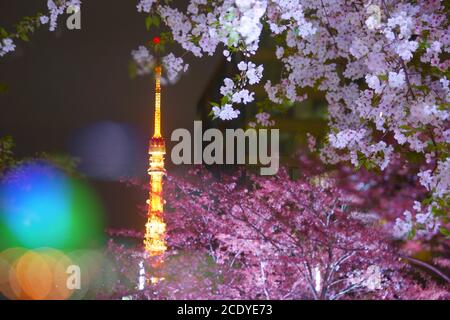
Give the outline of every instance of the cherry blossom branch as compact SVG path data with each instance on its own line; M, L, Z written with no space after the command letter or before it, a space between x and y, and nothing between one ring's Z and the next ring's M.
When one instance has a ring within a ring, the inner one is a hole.
M429 270L440 277L448 283L450 283L450 277L449 277L445 274L439 270L435 267L421 260L417 259L404 255L399 255L401 258L411 262L412 263L420 266L425 268Z

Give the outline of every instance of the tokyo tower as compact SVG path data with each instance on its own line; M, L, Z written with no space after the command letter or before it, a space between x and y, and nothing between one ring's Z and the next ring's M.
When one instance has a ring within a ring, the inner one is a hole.
M156 81L155 96L154 133L150 141L149 148L149 162L148 173L150 176L150 187L149 198L147 201L148 207L146 229L145 237L144 241L145 249L149 256L154 257L161 256L167 249L165 241L166 224L163 219L163 177L165 174L164 162L165 146L164 140L161 134L161 76L162 68L159 66L155 68Z

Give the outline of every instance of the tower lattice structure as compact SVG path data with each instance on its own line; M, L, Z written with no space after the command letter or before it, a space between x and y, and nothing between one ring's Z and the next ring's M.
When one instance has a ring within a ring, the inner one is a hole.
M155 94L154 134L150 140L149 149L149 162L148 173L150 176L150 185L149 198L147 201L148 207L145 238L144 240L145 250L151 257L160 256L167 250L165 240L166 225L163 219L163 207L164 203L163 196L163 178L165 174L164 162L165 148L165 143L161 133L161 68L159 65L155 70L156 79Z

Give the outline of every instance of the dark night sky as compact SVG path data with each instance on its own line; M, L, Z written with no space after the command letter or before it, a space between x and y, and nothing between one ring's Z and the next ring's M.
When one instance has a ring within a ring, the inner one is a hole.
M0 96L0 135L8 134L14 137L17 145L16 150L19 155L30 155L39 151L70 153L67 142L75 130L99 121L114 121L132 125L144 139L150 135L154 94L152 78L146 77L131 80L128 73L128 66L131 51L152 38L156 31L149 32L145 29L144 20L145 16L137 13L135 6L137 1L86 0L82 6L82 30L69 31L65 27L65 17L60 18L60 31L50 32L44 27L31 36L31 42L17 41L16 52L0 59L0 81L9 85L9 92ZM163 130L167 138L174 129L182 127L191 128L195 115L196 104L221 58L221 53L212 58L196 59L190 55L186 59L190 64L190 71L175 85L163 88ZM0 0L0 25L8 29L23 16L45 11L46 0ZM145 149L142 162L146 163ZM174 48L180 49L175 43Z
M52 33L45 26L32 35L29 44L18 40L16 51L0 59L0 83L6 83L10 90L5 94L0 94L0 135L11 135L15 140L16 146L15 150L18 157L29 156L42 151L59 154L72 154L70 140L82 128L103 121L111 121L127 125L137 132L138 150L135 156L125 160L126 165L135 168L136 175L146 178L147 152L147 141L152 131L154 91L152 78L147 77L131 80L128 73L128 65L131 57L130 52L156 35L156 31L147 32L144 22L145 16L137 13L135 6L138 1L84 0L82 7L82 30L69 31L65 27L65 17L60 17L60 30ZM192 128L197 103L222 58L221 53L212 58L196 59L189 54L186 60L191 64L188 73L175 85L163 88L163 131L167 141L174 128ZM116 183L91 179L108 213L110 225L123 227L132 226L137 227L142 224L141 218L134 214L124 226L122 215L126 212L136 212L136 204L143 203L147 195L141 191L127 191ZM0 0L0 25L8 30L24 16L46 11L46 0ZM116 159L101 157L96 165L102 167ZM114 136L105 136L105 144L115 145Z

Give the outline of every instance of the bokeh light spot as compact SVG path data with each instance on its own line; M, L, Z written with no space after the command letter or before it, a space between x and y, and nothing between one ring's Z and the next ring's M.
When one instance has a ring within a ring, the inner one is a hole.
M103 223L101 206L92 190L85 184L66 175L60 170L45 162L29 162L15 167L6 174L0 185L0 249L18 246L29 248L49 247L61 249L68 248L92 247L99 244L103 237Z

